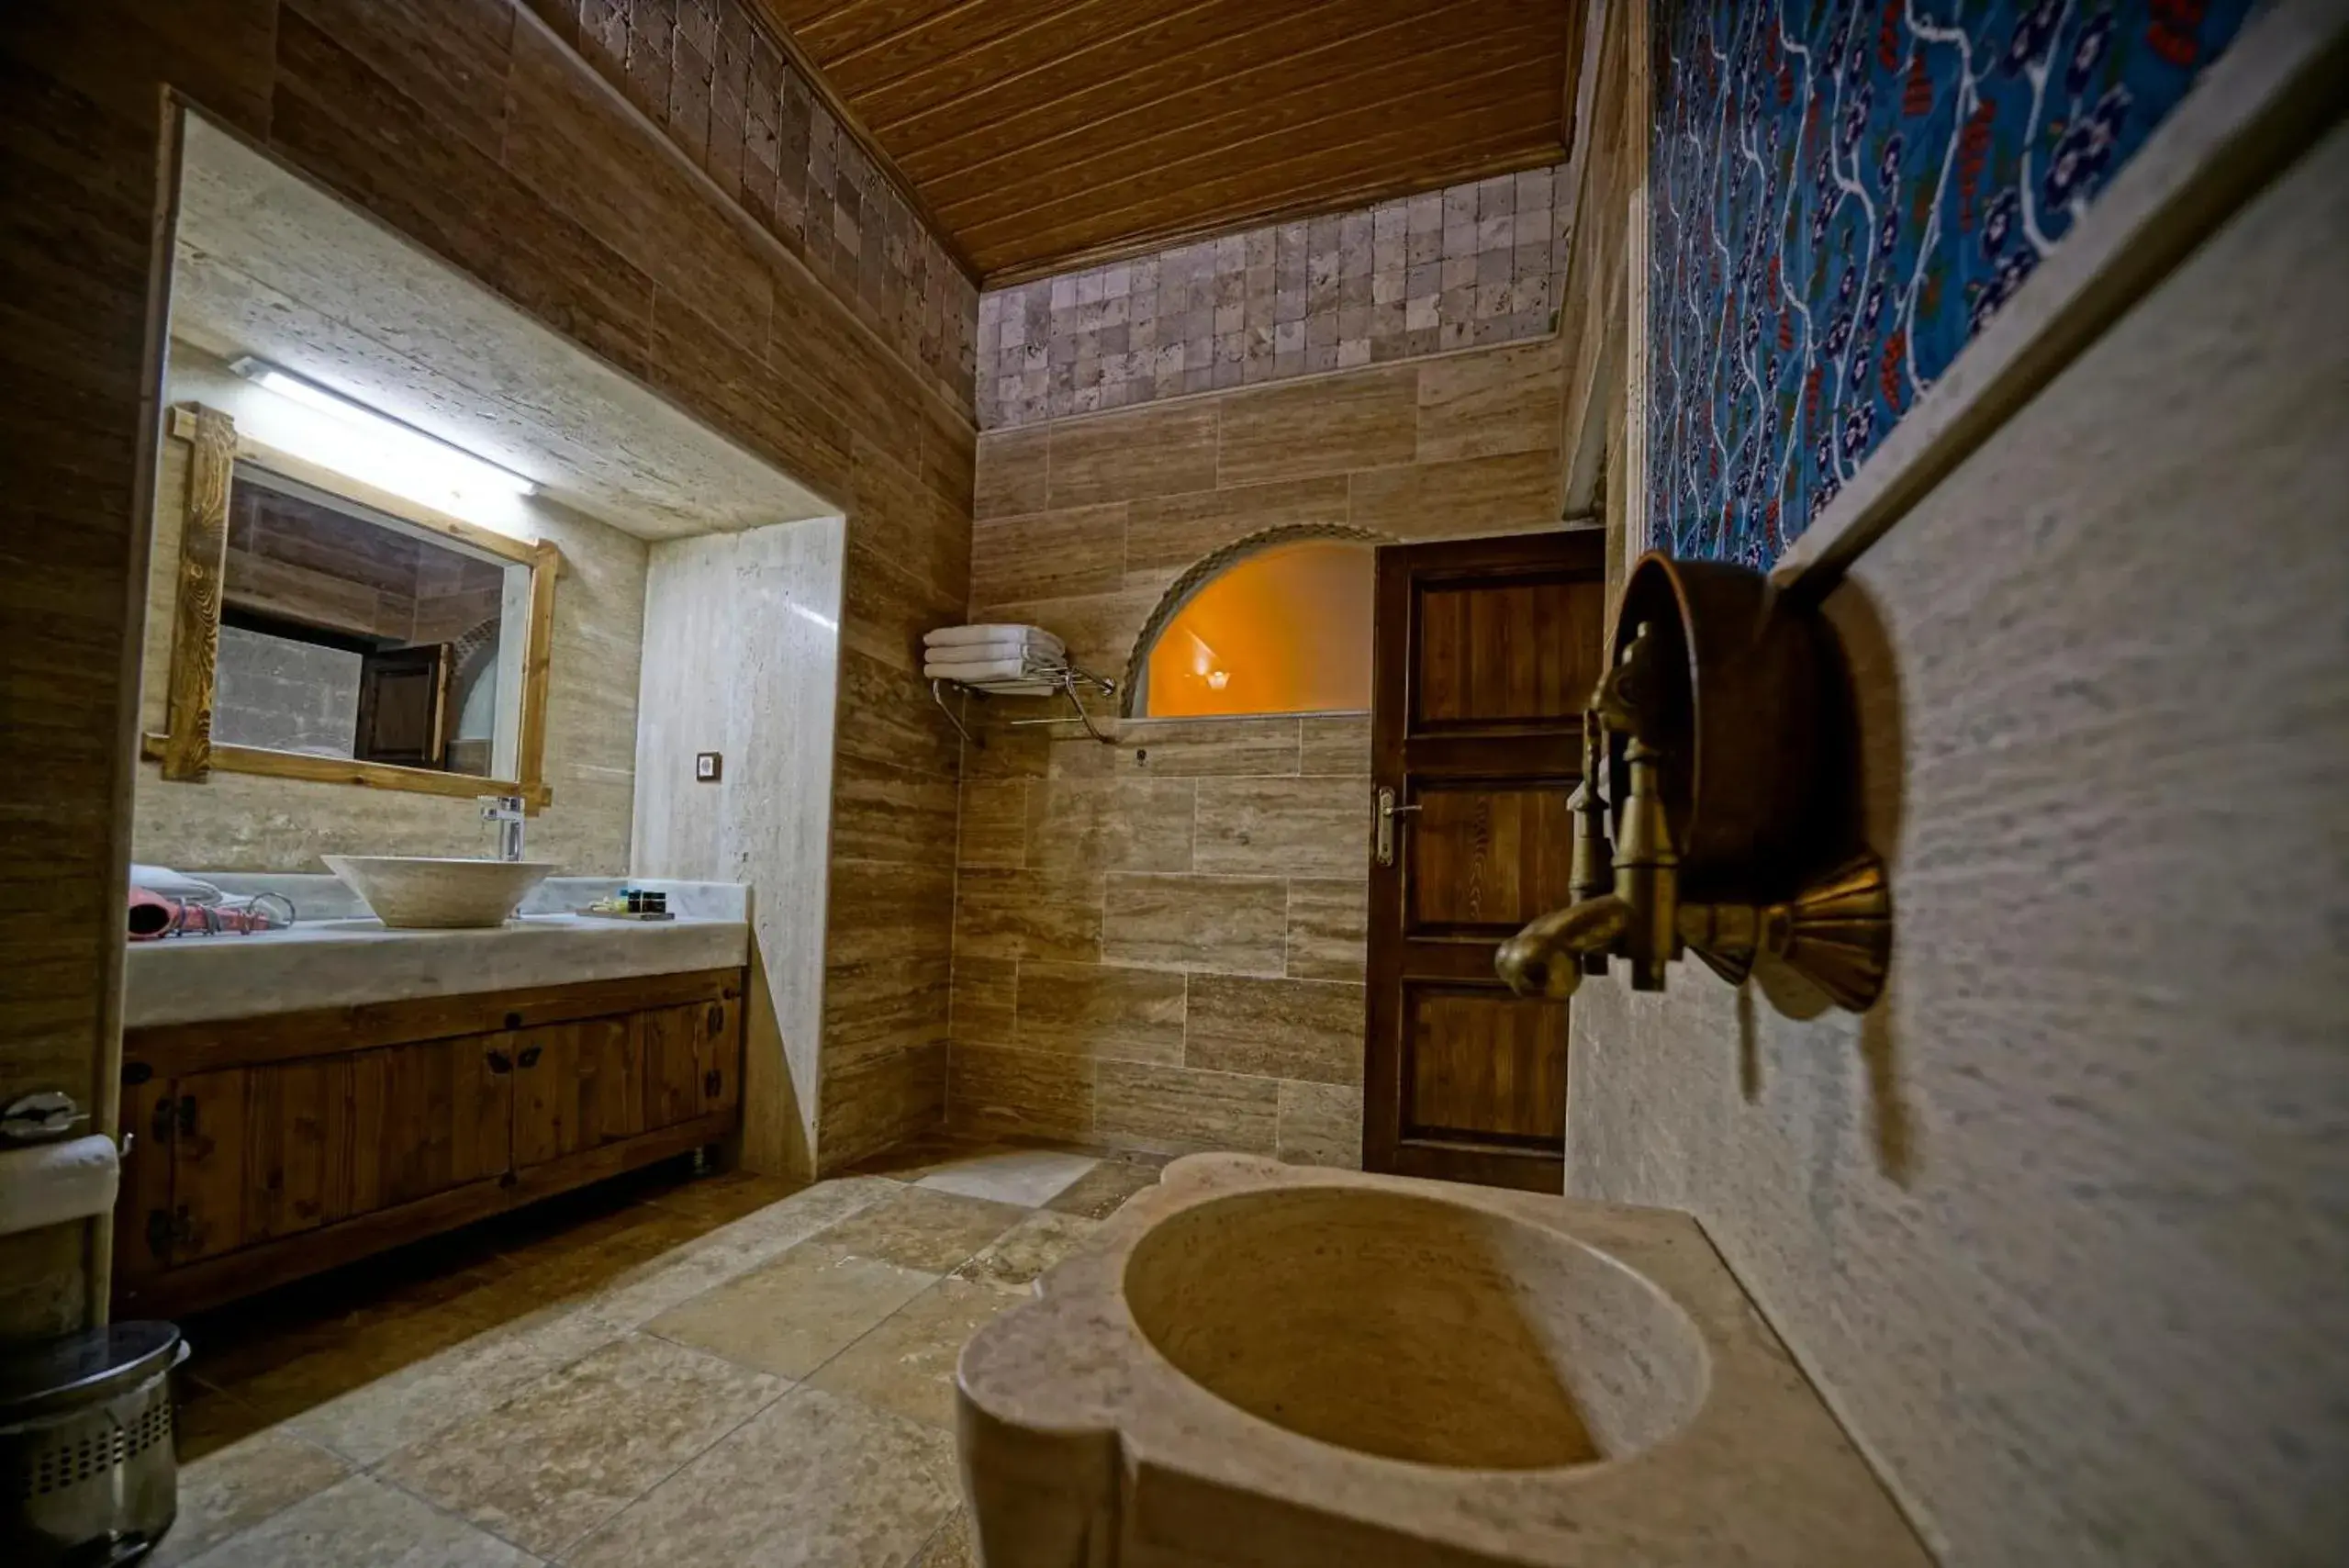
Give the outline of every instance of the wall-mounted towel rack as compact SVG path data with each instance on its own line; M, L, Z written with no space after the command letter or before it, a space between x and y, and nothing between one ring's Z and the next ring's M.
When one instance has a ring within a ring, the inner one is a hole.
M1018 678L985 681L966 681L934 678L929 683L934 700L963 739L978 749L985 749L986 742L969 729L945 700L943 689L950 685L983 700L998 696L1065 696L1088 734L1102 745L1116 745L1116 737L1102 733L1083 705L1079 690L1091 690L1104 697L1114 696L1117 683L1070 664L1061 663L1034 669ZM1066 722L1066 719L1040 718L1007 721L1012 728Z

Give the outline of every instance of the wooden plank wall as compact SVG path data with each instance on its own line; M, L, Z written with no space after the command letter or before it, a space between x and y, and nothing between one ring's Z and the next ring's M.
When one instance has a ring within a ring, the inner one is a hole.
M0 1093L52 1082L95 1097L113 1047L137 637L156 383L149 305L164 88L179 93L828 496L851 513L842 701L841 796L956 776L956 739L928 711L915 660L921 627L964 606L974 435L968 416L846 310L777 237L731 201L529 12L510 0L447 0L428 7L331 0L24 0L0 24L0 708L15 755L1 789ZM928 1114L943 1090L945 983L941 964L932 1014L891 1020L864 1074L843 1084L842 1114L889 1129ZM83 1238L36 1233L0 1249L0 1333L69 1324L86 1307ZM867 846L900 866L950 859L951 812L942 832ZM945 931L945 902L911 902L906 915ZM837 966L871 960L835 943Z

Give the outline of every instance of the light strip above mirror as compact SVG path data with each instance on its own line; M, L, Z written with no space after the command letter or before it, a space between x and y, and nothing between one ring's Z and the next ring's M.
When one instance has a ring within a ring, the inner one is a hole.
M321 439L319 450L302 454L316 461L422 501L442 506L468 494L533 495L537 483L254 355L234 359L229 368L258 386L335 420L358 440Z

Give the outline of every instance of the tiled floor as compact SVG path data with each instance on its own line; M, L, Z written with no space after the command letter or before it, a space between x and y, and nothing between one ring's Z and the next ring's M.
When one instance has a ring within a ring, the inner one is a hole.
M647 1174L185 1322L193 1354L182 1385L180 1518L151 1562L274 1568L575 1564L581 1568L726 1568L747 1562L811 1568L958 1568L970 1562L956 1477L951 1375L960 1345L1158 1171L1152 1167L1056 1151L936 1145L798 1192L762 1177Z

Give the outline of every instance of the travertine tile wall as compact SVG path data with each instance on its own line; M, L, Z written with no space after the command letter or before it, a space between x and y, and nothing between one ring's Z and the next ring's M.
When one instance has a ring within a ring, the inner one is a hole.
M126 657L146 563L142 465L153 446L144 354L166 86L822 493L848 513L827 971L841 997L868 996L904 944L878 940L862 912L887 905L930 956L910 1002L854 1008L829 1021L856 1060L824 1071L813 1148L762 1063L747 1071L745 1159L777 1172L847 1160L939 1118L944 1096L956 737L929 705L918 665L920 632L966 607L974 431L968 401L889 344L749 206L688 172L680 145L645 124L579 55L576 27L550 28L520 0L440 0L429 6L341 0L21 0L0 13L0 136L11 187L0 216L0 694L25 754L0 789L10 840L0 935L0 1090L62 1086L102 1104L111 1081L136 694ZM84 1312L87 1227L61 1227L0 1241L0 1328L66 1326Z
M607 80L617 85L764 227L792 247L835 295L904 356L965 404L971 398L977 287L777 48L753 0L531 0L531 6Z
M986 724L987 749L965 751L954 940L949 1118L961 1126L1158 1150L1239 1147L1320 1163L1359 1163L1370 752L1366 715L1125 722L1113 749L1065 725L1049 731ZM980 439L970 605L975 619L1035 622L1063 635L1079 664L1120 678L1138 633L1169 583L1195 561L1236 539L1282 523L1345 522L1401 540L1522 532L1557 523L1560 345L1548 339L984 435ZM996 702L990 721L1024 706Z
M1573 182L1561 166L1488 178L1348 212L1270 226L982 295L978 311L977 398L981 429L1007 428L1179 396L1536 338L1550 333L1572 219Z

